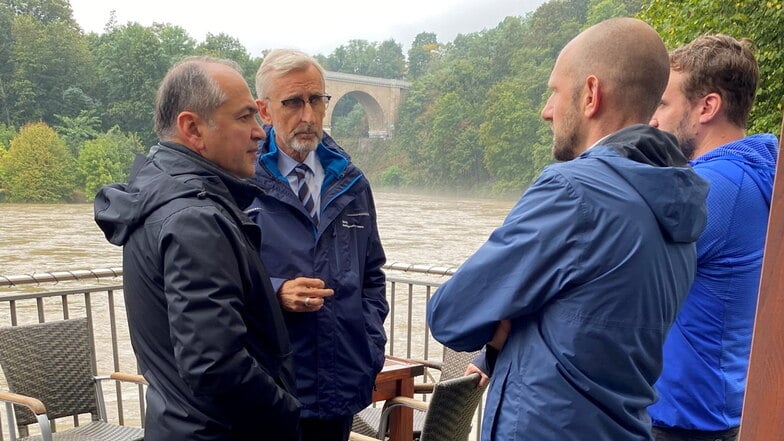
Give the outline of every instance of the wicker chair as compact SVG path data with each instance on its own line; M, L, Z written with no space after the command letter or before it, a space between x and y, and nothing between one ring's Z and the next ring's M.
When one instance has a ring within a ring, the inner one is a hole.
M397 397L389 401L382 414L381 425L375 438L353 432L349 439L353 441L375 441L386 438L381 435L386 433L386 424L388 413L399 406L409 407L415 410L415 414L424 412L425 416L419 439L423 441L466 441L470 433L474 413L482 397L485 388L478 388L480 378L479 374L472 374L467 376L441 381L435 384L432 398L428 403L406 397Z
M143 428L116 425L107 423L100 381L110 379L145 384L143 376L118 373L100 377L95 376L93 359L92 340L86 318L0 328L0 363L6 378L10 392L0 392L0 400L6 403L11 439L52 441L79 440L143 440ZM53 432L51 419L73 416L90 413L92 421L60 432ZM28 426L38 423L41 435L29 436ZM16 439L16 429L22 437Z
M442 361L424 360L411 360L425 365L428 369L440 370L439 382L462 377L468 365L474 358L478 352L458 352L444 347L442 355ZM355 415L352 426L352 432L373 437L377 435L382 422L382 413L390 403L386 402L383 408L369 407L364 409ZM418 439L424 425L426 417L426 412L414 412L414 438ZM432 394L437 383L428 382L414 384L414 394Z

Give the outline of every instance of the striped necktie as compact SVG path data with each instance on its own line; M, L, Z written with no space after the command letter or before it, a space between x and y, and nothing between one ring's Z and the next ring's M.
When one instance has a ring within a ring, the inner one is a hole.
M306 164L300 163L293 170L297 178L298 196L305 209L309 214L314 223L318 224L318 215L310 189L307 183L307 177L310 170Z

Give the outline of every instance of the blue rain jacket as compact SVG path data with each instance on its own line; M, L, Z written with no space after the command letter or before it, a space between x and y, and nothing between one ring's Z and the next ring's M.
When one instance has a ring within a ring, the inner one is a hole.
M707 184L687 165L672 136L646 125L634 125L612 134L574 160L548 166L517 203L504 222L437 292L428 304L427 319L435 339L456 350L478 350L491 339L500 319L512 320L511 332L497 359L490 384L482 429L482 440L593 441L651 440L651 424L646 409L655 399L653 385L661 370L663 341L695 274L695 242L705 225Z
M694 283L665 343L664 350L664 368L656 386L660 400L648 409L654 425L704 431L719 431L739 426L745 388L752 335L778 148L775 136L761 133L719 147L695 159L692 164L696 172L712 184L707 198L708 220L707 226L697 243L697 272Z
M277 166L277 148L269 142L275 136L273 128L261 147L254 180L266 193L254 201L248 212L262 229L261 257L269 271L275 290L286 280L304 276L322 279L336 294L325 299L325 306L316 312L308 313L283 311L294 349L294 362L298 396L303 405L302 417L307 418L329 418L352 415L370 403L376 374L383 368L386 336L383 324L389 310L385 294L385 276L381 268L385 261L385 255L379 239L374 202L369 183L360 170L350 162L349 156L326 133L316 152L325 172L318 225L314 224Z
M145 441L185 441L258 440L260 431L269 439L298 441L299 402L295 399L291 347L280 307L258 253L260 235L258 227L239 209L250 204L259 189L247 182L234 177L185 147L172 143L162 143L152 148L147 158L138 157L127 184L115 184L102 188L95 200L95 220L111 243L123 246L124 295L132 343L141 372L148 381Z

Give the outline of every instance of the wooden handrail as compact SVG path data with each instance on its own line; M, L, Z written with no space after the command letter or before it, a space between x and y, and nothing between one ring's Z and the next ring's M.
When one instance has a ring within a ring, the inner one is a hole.
M784 246L784 181L781 149L784 136L784 118L782 124L782 131L779 138L779 150L761 275L760 286L743 410L739 441L780 441L784 432L784 318Z

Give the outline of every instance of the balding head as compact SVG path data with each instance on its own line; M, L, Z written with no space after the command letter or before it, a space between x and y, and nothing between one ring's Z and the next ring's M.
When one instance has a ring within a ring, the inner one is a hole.
M667 83L669 72L669 60L667 51L661 39L654 29L644 22L633 18L614 18L599 23L587 29L572 40L563 50L560 56L573 73L575 81L583 82L586 77L594 75L603 83L604 97L613 107L608 110L615 112L623 112L626 117L640 123L647 123L658 105Z
M647 123L658 105L668 80L669 72L668 53L657 33L649 26L640 20L628 18L618 18L604 21L587 29L569 42L559 54L548 82L551 94L542 111L542 118L551 123L554 137L553 154L557 160L571 160L579 155L595 142L607 135L630 125Z

